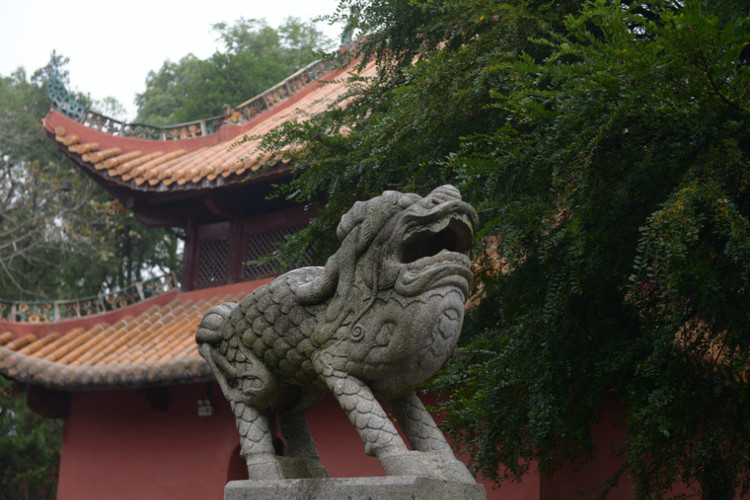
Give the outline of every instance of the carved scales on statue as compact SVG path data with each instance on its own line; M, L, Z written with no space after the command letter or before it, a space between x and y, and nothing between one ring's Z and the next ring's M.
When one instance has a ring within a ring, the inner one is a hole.
M464 308L473 280L469 251L478 222L476 211L462 200L456 187L445 185L424 196L390 191L364 202L357 202L342 218L336 231L341 246L323 267L306 267L288 272L235 303L227 303L211 308L203 319L196 335L200 352L213 371L234 411L250 479L326 477L303 414L319 402L326 390L332 392L364 442L366 454L378 457L387 475L423 476L472 483L473 477L455 455L413 391L440 370L456 346L463 320ZM264 411L269 407L274 408L285 443L284 456L276 456ZM407 448L379 401L383 401L395 416L412 449Z

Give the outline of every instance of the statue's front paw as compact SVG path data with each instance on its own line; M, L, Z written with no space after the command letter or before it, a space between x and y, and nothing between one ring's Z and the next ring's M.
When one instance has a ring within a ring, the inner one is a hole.
M247 456L246 460L248 473L248 479L255 480L267 480L284 479L280 465L275 455L264 453L258 453Z
M285 479L310 478L328 478L330 475L325 467L324 468L318 459L303 457L289 457L281 456L277 458L282 470Z
M473 483L477 482L464 463L452 456L446 459L441 459L437 456L435 460L439 463L439 467L445 480L466 483Z
M378 457L387 475L412 476L429 477L443 479L440 465L434 458L427 454L417 451L405 451L394 454Z

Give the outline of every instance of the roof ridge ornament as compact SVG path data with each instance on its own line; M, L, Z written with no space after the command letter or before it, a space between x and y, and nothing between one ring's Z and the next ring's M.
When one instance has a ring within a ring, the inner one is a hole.
M127 123L86 108L71 98L62 81L54 75L47 81L47 90L50 101L56 110L85 126L111 135L161 141L171 141L195 138L217 133L223 124L243 124L252 120L257 116L288 100L320 79L325 75L340 66L340 61L333 59L320 59L309 64L270 88L235 107L225 104L222 114L188 122L161 126L139 123Z
M84 116L86 109L79 103L70 96L63 82L55 75L51 75L46 84L47 94L54 108L69 117L76 121L81 122Z
M25 323L45 323L89 316L123 308L163 294L179 287L179 281L175 273L172 271L146 280L136 282L128 286L109 290L90 296L72 299L15 301L0 298L0 320Z

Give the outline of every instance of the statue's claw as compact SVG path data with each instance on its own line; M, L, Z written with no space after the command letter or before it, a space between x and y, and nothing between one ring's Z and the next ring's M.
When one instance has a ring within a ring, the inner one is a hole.
M284 479L281 467L275 455L267 453L254 453L246 457L247 468L248 472L248 478L252 480L263 480Z
M378 457L387 475L428 477L440 479L444 479L441 470L440 464L430 455L416 451L402 451L400 453Z
M466 483L474 483L475 479L464 464L453 457L449 457L417 451L408 451L378 457L387 475L408 475L433 478Z
M316 459L304 457L289 457L281 456L277 458L282 470L285 479L310 478L328 478L330 475L325 467Z
M439 467L445 480L474 484L476 481L464 463L451 456L452 457L436 457L436 459L439 463Z

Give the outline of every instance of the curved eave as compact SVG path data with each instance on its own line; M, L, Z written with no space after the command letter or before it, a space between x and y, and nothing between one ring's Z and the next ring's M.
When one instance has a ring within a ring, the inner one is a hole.
M50 389L71 391L133 388L172 385L213 380L213 375L203 359L198 356L186 356L182 358L165 361L134 363L135 364L91 367L85 366L68 366L20 354L0 347L0 371L8 377L28 384L42 386Z
M110 144L109 151L120 149L120 153L101 161L92 161L92 154L79 152L73 147L66 145L64 139L71 134L59 135L47 130L47 135L70 160L105 187L123 188L127 191L146 193L187 193L210 190L234 185L249 181L254 182L284 174L290 171L290 166L284 162L263 168L259 164L254 168L234 168L232 172L225 168L225 175L199 175L189 180L174 181L178 171L191 168L189 164L206 162L206 154L205 147L191 153L181 149L169 152L169 148L151 153L143 153L142 149L128 150L117 145L120 137L108 135L107 142L100 141L93 144ZM84 126L52 110L45 118L45 128L48 123L68 123L65 125L58 125L57 132ZM139 173L128 175L126 170L139 165L144 166ZM127 157L138 155L129 166ZM166 178L165 170L172 173L172 178Z
M165 294L172 298L167 302L159 297L146 302L93 317L39 325L32 325L0 321L0 373L17 381L56 390L70 391L149 387L189 383L212 380L213 376L205 362L198 353L194 335L201 318L210 307L228 301L235 301L271 280L265 279L191 292Z
M160 141L111 135L88 127L52 110L43 120L45 130L62 151L76 163L103 182L141 192L192 191L211 189L277 174L289 166L282 164L270 169L263 169L265 155L259 148L260 138L278 126L293 120L302 121L339 103L350 86L347 78L336 79L344 70L337 70L276 106L260 114L243 125L224 124L215 134L172 141ZM376 64L372 63L359 74L358 78L374 76ZM241 144L234 145L243 135L252 138Z
M138 192L186 192L218 188L243 182L249 179L258 180L284 172L289 168L285 163L264 169L261 155L256 151L257 139L250 147L230 148L231 144L241 138L245 133L229 130L235 134L227 141L218 142L219 134L197 138L172 141L156 141L108 135L81 124L51 109L43 123L48 136L66 156L92 176L99 178L104 184L121 187Z

